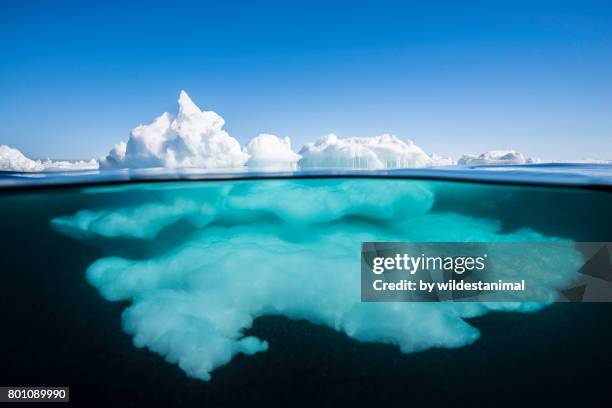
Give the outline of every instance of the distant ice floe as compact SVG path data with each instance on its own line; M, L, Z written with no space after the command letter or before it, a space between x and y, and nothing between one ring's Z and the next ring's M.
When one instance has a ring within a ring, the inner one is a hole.
M464 155L458 160L457 164L467 166L486 165L497 166L514 165L537 164L557 164L561 165L568 164L612 164L612 160L597 159L589 158L566 160L542 160L538 158L527 157L521 152L514 150L493 150L484 153L478 156L472 155Z
M456 164L456 163L452 157L442 156L438 155L434 153L430 155L430 156L432 163L429 167L435 167L452 166Z
M479 156L467 155L462 156L458 161L457 165L507 165L528 164L532 164L541 162L539 159L526 157L521 153L515 150L493 150L484 153Z
M263 352L274 345L246 333L257 317L275 315L325 325L361 342L374 342L395 345L404 353L435 348L454 348L473 343L481 335L468 319L494 311L535 311L545 304L529 302L428 303L394 302L369 303L360 301L360 245L366 241L409 242L557 242L562 240L524 228L508 232L495 220L432 210L438 191L432 183L400 180L275 180L271 181L204 183L186 188L176 185L129 186L87 189L82 193L96 195L98 205L52 220L57 231L99 247L104 255L87 268L87 279L106 300L124 302L127 306L122 315L123 330L132 336L134 344L161 355L193 377L208 381L214 369L230 362L236 355ZM508 253L508 258L540 259L532 264L506 262L517 267L508 270L504 280L515 280L524 273L538 278L532 289L543 299L553 299L556 288L565 286L574 279L583 262L581 254L574 250L561 250L553 257L534 246L527 254ZM489 193L481 186L474 186L465 193L459 188L454 195L468 194L468 199ZM170 238L166 235L173 225L184 231ZM143 259L142 248L150 248Z
M612 164L612 160L599 159L589 158L585 158L581 159L562 161L551 161L551 163L570 164Z
M89 170L98 169L98 162L94 159L87 161L71 161L33 160L25 156L17 149L9 147L5 145L0 145L0 171L23 172L61 171L70 170Z

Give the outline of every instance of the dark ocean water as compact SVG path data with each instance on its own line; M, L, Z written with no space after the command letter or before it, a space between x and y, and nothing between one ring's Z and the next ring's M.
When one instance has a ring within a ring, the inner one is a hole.
M45 385L70 386L72 405L179 406L226 406L263 404L281 406L378 406L382 404L413 406L447 406L451 404L485 406L509 405L516 406L604 406L612 401L612 304L555 304L533 313L493 312L467 321L483 333L476 342L456 349L433 348L404 355L397 346L356 340L325 325L279 315L258 317L246 333L268 341L269 350L248 356L240 354L214 370L210 382L188 377L183 370L157 354L133 345L131 336L122 331L122 313L129 301L109 302L85 279L85 272L92 263L109 253L130 258L146 258L164 251L194 233L194 227L178 222L164 228L152 242L132 238L104 239L105 244L67 236L52 226L51 220L87 209L95 210L117 208L128 203L150 202L156 195L144 183L134 190L120 186L84 194L84 187L5 191L0 197L0 245L2 257L1 318L2 323L0 385ZM430 182L438 187L430 214L452 214L499 222L500 231L507 234L527 228L542 234L577 241L612 241L612 194L601 188L592 189L567 186L486 185L458 182ZM189 191L202 183L183 181L170 191ZM398 183L415 183L408 179Z

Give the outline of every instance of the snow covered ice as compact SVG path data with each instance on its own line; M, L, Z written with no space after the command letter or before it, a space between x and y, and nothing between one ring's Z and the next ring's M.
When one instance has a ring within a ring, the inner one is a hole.
M458 165L505 165L528 164L538 163L541 160L532 158L526 158L522 153L515 150L493 150L484 153L478 156L468 155L462 156L458 161Z
M543 162L536 158L531 158L516 150L492 150L478 155L463 155L456 163L452 158L427 153L412 141L389 134L367 137L340 137L332 133L305 144L298 152L293 150L291 139L268 133L262 133L250 139L244 146L224 129L225 121L217 112L201 110L185 91L181 91L178 100L179 111L176 115L165 112L146 125L140 125L132 129L126 142L120 141L103 157L98 160L72 162L29 159L16 149L6 146L0 146L0 171L35 172L54 170L83 170L115 168L155 168L245 171L293 171L316 169L386 169L460 166L537 164ZM574 161L547 161L551 163L609 163L609 160L594 160L585 159Z
M244 148L245 153L249 155L247 166L252 169L283 170L297 170L297 164L301 157L291 149L291 142L289 137L281 138L271 134L262 134L252 139Z
M25 156L17 149L4 145L0 145L0 171L25 172L57 171L68 170L87 170L98 169L98 163L96 160L86 161L71 161L33 160Z
M194 167L206 169L242 167L246 162L249 156L243 152L238 141L232 137L223 129L224 119L216 113L211 111L203 111L193 103L186 92L182 91L178 100L179 106L178 114L175 119L167 112L159 116L150 125L140 125L132 130L128 141L125 145L119 144L113 148L107 157L101 161L102 166L111 167L149 168L156 167L176 168L181 167Z
M419 167L424 167L436 165L435 161L411 141L403 141L393 135L385 134L374 137L363 137L341 138L332 133L312 143L306 144L299 152L302 156L300 163L300 168L356 168L373 169Z
M395 136L386 134L372 137L358 137L340 138L333 134L328 135L302 147L299 154L292 150L290 138L264 133L252 138L242 149L238 140L229 135L223 128L225 122L221 116L211 111L202 111L190 98L185 91L181 91L178 102L180 111L176 117L166 112L147 125L141 125L133 129L127 142L120 142L101 161L101 167L148 168L156 167L175 168L230 169L241 168L256 170L291 170L311 168L379 169L390 168L444 166L452 164L452 159L434 155L430 156L412 142L402 140Z

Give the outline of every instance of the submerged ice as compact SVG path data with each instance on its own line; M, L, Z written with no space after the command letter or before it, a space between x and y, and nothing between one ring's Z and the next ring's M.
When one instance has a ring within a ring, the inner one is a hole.
M242 182L215 182L166 184L90 189L85 191L98 205L52 221L54 227L65 234L101 247L107 254L87 268L87 279L107 300L130 302L123 314L123 329L132 336L136 347L145 347L181 367L190 376L208 381L214 369L227 363L238 353L251 354L268 350L267 340L244 335L258 316L279 315L325 325L360 341L394 344L406 353L437 347L453 348L470 344L479 337L479 331L464 320L495 310L533 311L543 306L535 303L361 303L360 298L360 246L362 241L415 241L537 242L559 240L528 229L504 232L497 220L476 218L433 209L437 194L447 189L441 184L401 180L377 180L333 179ZM581 259L579 253L560 252L539 283L538 291L552 295L554 288L564 285L574 277ZM146 257L114 252L113 242L119 238L129 247L130 240L149 245L152 249ZM163 249L154 249L157 241L168 243Z

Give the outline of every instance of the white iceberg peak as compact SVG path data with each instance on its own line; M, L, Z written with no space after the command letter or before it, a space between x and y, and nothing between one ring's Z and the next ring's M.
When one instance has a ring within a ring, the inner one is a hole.
M174 118L168 112L157 117L150 125L141 125L133 129L126 146L125 153L121 159L116 148L112 150L106 158L102 160L102 165L106 167L169 167L228 168L243 167L249 156L241 151L239 142L228 134L223 128L224 124L223 118L213 111L202 111L191 99L185 91L181 91L178 101L179 107L178 115Z
M179 107L179 113L187 114L192 113L200 113L201 111L197 105L193 101L189 96L186 91L182 90L181 89L178 101Z
M0 145L0 171L6 171L29 172L42 171L43 167L41 162L32 160L23 155L18 149L15 149L5 145Z
M131 168L162 167L178 168L191 167L207 169L241 168L245 166L256 169L283 170L302 168L362 168L375 169L436 166L453 164L451 159L428 155L410 140L402 140L393 135L387 134L371 137L340 138L332 133L304 146L298 154L291 149L290 139L264 133L252 139L244 148L222 128L226 121L214 111L202 111L183 89L178 98L179 109L176 118L166 112L147 125L141 125L133 129L125 146L119 145L112 149L106 157L100 160L103 167L127 167Z

